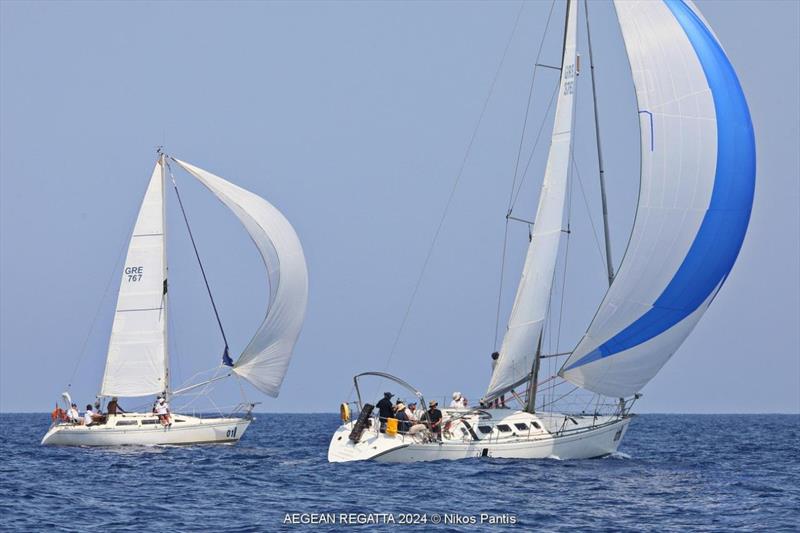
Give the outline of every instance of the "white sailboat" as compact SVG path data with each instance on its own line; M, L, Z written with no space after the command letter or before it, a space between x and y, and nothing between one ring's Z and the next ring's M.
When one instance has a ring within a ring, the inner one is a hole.
M635 88L640 120L641 168L639 203L630 239L618 272L614 275L606 241L609 287L589 327L574 349L566 354L541 354L542 339L560 239L564 233L564 208L571 149L576 68L577 0L567 0L561 77L550 149L524 268L497 363L479 409L442 409L444 429L438 437L427 422L405 433L390 425L386 431L372 414L373 406L362 399L358 381L367 375L392 380L425 403L422 393L407 383L387 374L372 371L355 377L359 418L351 422L347 403L342 406L343 422L330 441L328 460L334 462L372 459L389 463L477 457L582 459L615 453L632 419L631 408L643 388L681 345L715 297L734 264L745 235L752 205L755 179L755 151L753 130L745 97L734 70L712 30L690 0L614 0ZM557 377L609 400L610 409L579 413L536 411L541 359L565 355ZM499 401L509 394L519 401L521 409L497 409Z
M292 226L278 210L262 198L207 171L160 153L149 182L129 244L121 280L104 373L98 398L160 396L168 399L230 376L241 377L269 396L277 396L304 320L308 287L306 263L300 242ZM166 175L171 162L184 169L214 194L239 219L258 249L266 267L269 282L268 309L265 317L250 341L235 362L229 357L227 341L219 321L225 345L222 363L215 378L174 391L170 387L170 378L167 336L168 289L165 208ZM234 443L240 439L252 420L253 403L243 403L231 415L208 418L172 413L168 424L164 424L154 412L139 412L110 414L89 425L56 419L42 440L43 445L105 446L213 443ZM67 409L71 401L68 393L63 394Z

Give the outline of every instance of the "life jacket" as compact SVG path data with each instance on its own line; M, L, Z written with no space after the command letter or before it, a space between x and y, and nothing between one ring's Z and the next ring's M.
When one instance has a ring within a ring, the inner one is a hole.
M54 421L58 420L63 421L67 419L66 412L57 405L51 414L51 420Z

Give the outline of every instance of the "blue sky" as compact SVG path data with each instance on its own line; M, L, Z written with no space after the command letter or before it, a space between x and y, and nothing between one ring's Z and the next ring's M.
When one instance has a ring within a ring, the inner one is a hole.
M116 263L129 235L158 147L264 196L286 214L302 239L311 274L308 317L280 397L275 401L248 390L269 411L331 411L350 394L353 373L388 369L435 397L456 389L475 399L485 390L494 340L504 219L533 66L550 2L517 3L201 2L1 2L0 9L0 411L47 411L78 368L70 388L78 398L92 398L99 388L118 280ZM640 412L799 412L800 408L800 81L799 4L795 2L696 2L727 50L748 98L757 138L757 190L751 223L740 257L720 295L682 348L644 391ZM638 181L638 136L633 91L620 35L609 3L592 1L592 29L611 217L613 256L619 263L633 219ZM266 285L258 254L234 218L186 174L177 177L234 353L244 347L264 314ZM579 77L576 158L584 190L573 190L571 242L560 349L570 349L585 329L604 292L603 260L595 239L600 213L587 75ZM217 364L222 343L173 197L168 198L173 371L177 384ZM512 225L501 304L501 332L509 312L528 237L524 225ZM391 361L388 356L487 96L489 100L439 236ZM547 142L536 149L514 213L533 218ZM546 70L538 71L529 122L540 125L556 78ZM555 65L559 59L563 9L558 5L539 61ZM219 404L238 402L238 385L229 382L216 390ZM522 145L525 161L534 143L530 130ZM508 51L489 93L509 39Z

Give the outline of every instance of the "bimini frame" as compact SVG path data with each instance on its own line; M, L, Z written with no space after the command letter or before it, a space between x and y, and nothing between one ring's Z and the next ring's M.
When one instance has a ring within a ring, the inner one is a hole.
M392 381L411 392L417 397L424 409L428 408L422 393L417 389L405 381L395 376L381 372L366 372L355 375L353 379L356 392L358 399L358 404L359 412L364 408L359 386L359 378L369 376L380 377Z

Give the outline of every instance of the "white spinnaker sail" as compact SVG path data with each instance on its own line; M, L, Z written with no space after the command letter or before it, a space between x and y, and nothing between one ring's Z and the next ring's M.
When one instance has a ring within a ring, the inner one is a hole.
M166 273L163 172L160 159L153 172L131 237L123 270L106 363L100 394L104 396L135 396L152 395L168 389L168 361L166 339Z
M574 93L576 86L576 51L577 1L571 1L568 8L560 84L551 143L531 238L508 326L500 350L500 355L485 396L489 398L502 393L529 379L547 311L562 230L568 174L570 162L574 105Z
M264 393L276 398L290 362L294 345L298 337L304 320L308 290L307 268L302 248L298 237L288 220L274 207L264 199L209 172L182 161L174 160L213 192L237 217L248 232L258 249L266 266L270 285L269 306L265 317L252 339L234 364L233 371L247 380Z
M635 393L654 376L688 336L724 282L735 261L746 232L752 205L755 176L755 151L753 131L747 104L735 73L720 44L691 2L680 0L657 1L614 1L633 75L641 126L641 187L635 223L623 262L589 329L563 367L559 375L582 387L607 396L622 397Z

